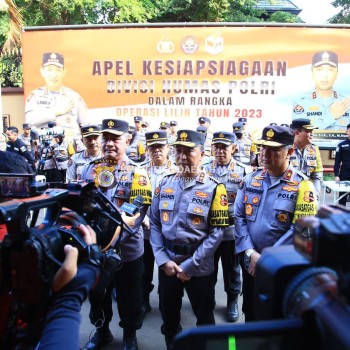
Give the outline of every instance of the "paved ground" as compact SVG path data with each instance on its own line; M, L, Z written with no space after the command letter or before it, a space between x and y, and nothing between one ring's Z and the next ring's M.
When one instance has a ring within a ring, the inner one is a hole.
M151 295L151 304L153 308L151 312L147 314L143 325L140 331L138 331L138 342L140 350L161 350L166 349L163 336L160 332L161 318L158 308L158 297L156 291L154 290ZM225 318L226 296L223 289L223 280L220 273L216 287L216 303L215 316L217 324L225 324ZM103 349L110 350L117 350L122 349L122 331L118 324L119 320L116 305L114 302L114 318L110 326L112 332L114 336L113 342L105 346ZM88 340L93 334L93 330L94 330L89 321L88 315L89 309L89 303L85 302L83 306L82 313L81 342L82 347ZM182 315L182 322L181 322L183 329L187 329L195 325L195 318L192 311L186 294L183 300ZM332 204L333 200L333 193L326 193L325 204ZM242 315L237 323L244 323L244 318ZM155 271L155 285L157 285L157 276ZM323 190L321 196L321 203L323 203ZM241 298L239 298L240 309L241 311Z
M146 315L142 328L137 334L139 349L142 350L161 350L166 349L164 338L160 331L161 323L162 325L161 318L158 307L158 296L155 290L155 288L151 295L151 299L152 311ZM216 323L219 324L225 323L226 295L223 289L223 281L222 276L219 276L217 285L216 286L216 306L215 313ZM116 303L113 304L114 317L110 325L110 328L114 336L113 342L103 347L103 349L110 350L117 350L122 349L122 329L118 326L119 318ZM89 303L85 302L83 306L82 315L81 340L82 347L93 334L93 328L90 323L88 317L89 307ZM195 326L195 319L186 294L183 301L181 326L185 329ZM244 317L241 316L240 320L236 323L240 323L244 322ZM155 276L155 285L157 285L157 276L155 271L154 278ZM239 302L241 305L241 297Z

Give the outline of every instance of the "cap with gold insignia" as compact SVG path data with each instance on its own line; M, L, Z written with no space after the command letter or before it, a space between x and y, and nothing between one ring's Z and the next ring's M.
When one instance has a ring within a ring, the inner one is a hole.
M274 147L279 147L288 145L292 145L294 142L294 133L292 129L288 127L276 125L269 125L263 129L262 135L261 139L255 141L255 144L260 145Z
M303 129L309 130L318 129L318 127L314 125L311 124L311 120L306 118L298 118L293 120L292 119L292 124L289 126L293 129L300 129L305 128Z
M241 133L243 130L243 123L241 122L237 122L232 125L233 131L235 133Z
M207 117L200 117L198 120L199 123L211 123L211 119Z
M23 129L28 129L26 130L31 129L31 124L29 123L24 123L23 125Z
M141 125L143 126L141 127L149 127L149 123L146 121L142 121Z
M51 121L49 122L48 123L48 128L52 128L57 126L57 123L55 121Z
M164 122L164 121L160 123L160 127L158 128L163 129L168 129L170 126L168 122Z
M128 133L129 127L129 123L123 120L115 119L104 119L102 122L102 132L106 132L117 135L123 135L124 133Z
M134 122L139 122L143 121L143 117L141 116L134 116Z
M44 53L43 55L43 59L42 63L43 67L50 65L54 65L63 68L64 66L64 56L58 53Z
M242 118L238 118L238 122L242 122L243 124L247 124L247 118L241 117Z
M177 133L177 138L173 145L179 145L191 148L194 148L200 145L204 146L205 142L205 135L202 133L192 130L179 130Z
M97 136L101 135L101 126L97 125L87 125L82 127L81 128L81 135L84 137L92 136L93 135L97 135Z
M200 132L205 134L206 132L207 134L207 128L206 127L201 125L200 127L199 125L196 129L197 132Z
M166 131L162 130L157 130L155 131L150 131L145 133L146 143L147 146L150 146L156 144L161 144L165 145L168 144L168 138L167 140L168 135Z
M178 124L178 122L173 120L174 121L170 121L170 126L177 126Z
M313 68L314 67L318 67L322 65L329 65L333 67L337 67L338 65L338 56L335 52L329 51L322 51L314 54L312 61Z
M229 146L230 145L236 142L236 137L234 133L232 133L224 131L217 131L219 132L214 132L213 135L212 144L222 143Z

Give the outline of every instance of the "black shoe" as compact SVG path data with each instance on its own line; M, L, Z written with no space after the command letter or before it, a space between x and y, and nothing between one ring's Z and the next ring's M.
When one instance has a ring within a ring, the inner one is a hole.
M97 329L94 335L90 341L86 344L84 346L81 350L95 350L99 349L105 344L110 343L113 339L112 333L111 333L109 329L107 330Z
M239 318L239 312L238 305L236 300L232 300L234 301L228 301L227 306L226 314L227 320L227 322L236 322Z
M137 338L136 337L132 337L130 338L124 338L123 341L123 350L138 350Z

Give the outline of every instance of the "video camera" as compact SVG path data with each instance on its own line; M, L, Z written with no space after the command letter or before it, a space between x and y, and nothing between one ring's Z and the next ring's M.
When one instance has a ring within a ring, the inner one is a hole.
M51 293L51 283L54 275L64 260L64 245L69 244L79 248L79 262L87 260L102 267L101 277L112 261L113 269L119 269L122 263L118 253L122 234L116 231L118 227L132 234L133 232L122 220L119 212L113 204L93 183L58 184L63 188L49 188L47 183L37 183L29 175L11 174L0 174L0 197L7 201L0 203L0 231L5 228L6 233L0 243L0 349L18 349L22 346L35 346L40 336ZM96 251L87 246L81 236L77 227L81 223L90 225L96 233L97 242L101 249ZM9 182L23 183L23 192L12 192L7 189ZM18 198L10 200L11 196ZM99 284L99 288L106 287ZM111 281L103 281L107 284Z
M36 140L38 139L42 140L43 146L44 144L47 148L49 146L51 141L52 137L66 134L64 128L59 126L56 126L51 128L32 129L30 133L30 136L32 140ZM50 136L47 139L46 136Z
M324 206L319 210L316 217L299 218L295 226L294 245L265 248L256 266L254 293L254 308L258 321L234 325L204 326L182 332L175 338L174 350L205 349L210 350L247 349L251 350L272 349L290 350L329 349L346 350L350 349L350 335L349 331L350 317L350 212L343 207Z

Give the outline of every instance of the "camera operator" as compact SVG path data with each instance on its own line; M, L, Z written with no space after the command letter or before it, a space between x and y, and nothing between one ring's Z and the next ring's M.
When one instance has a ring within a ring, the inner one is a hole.
M25 158L31 166L33 170L34 172L35 170L35 163L34 159L31 154L28 150L25 144L18 136L18 131L17 127L11 126L7 128L6 133L8 139L7 146L7 151L15 153Z
M44 328L37 350L41 350L48 349L53 350L57 349L78 350L80 341L79 332L81 318L80 314L81 306L93 284L95 283L100 272L101 267L91 261L87 261L77 265L78 259L78 249L67 244L64 248L66 257L61 267L54 276L52 283L52 290L54 293L49 311L46 316ZM78 228L86 244L91 245L96 244L96 234L90 226L79 225ZM132 227L139 216L139 214L132 217L128 217L122 212L122 221ZM118 227L119 233L122 227Z
M144 270L143 257L144 245L141 225L151 200L151 187L149 178L146 171L140 168L125 155L128 144L128 135L129 125L126 121L114 119L104 119L102 123L102 150L105 158L96 160L85 166L82 172L82 179L87 181L94 180L96 184L109 199L113 200L119 209L125 201L131 203L136 196L140 195L144 196L144 203L139 210L141 214L133 227L134 235L124 234L120 246L120 254L123 265L118 271L111 271L112 280L104 295L96 294L93 289L89 296L91 305L90 320L97 328L93 337L83 348L89 350L99 348L103 345L112 341L113 337L108 325L113 316L111 291L114 286L117 294L117 303L120 320L119 324L123 331L123 350L134 350L138 348L136 334L136 330L141 328L142 324L141 310L142 302L142 281Z
M255 143L261 146L260 161L263 168L244 177L237 194L235 203L236 247L236 253L241 254L243 279L243 305L242 310L245 315L245 321L255 320L253 305L253 296L255 267L262 251L266 247L291 243L294 223L298 215L303 216L316 214L310 208L315 207L316 199L315 187L304 175L289 164L289 159L293 151L294 132L289 127L274 125L269 125L263 129L262 138ZM303 205L298 206L300 196L302 196Z

